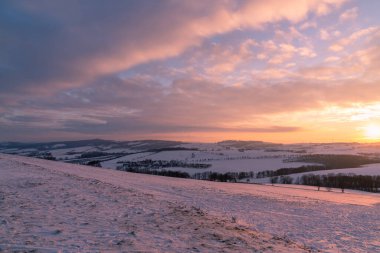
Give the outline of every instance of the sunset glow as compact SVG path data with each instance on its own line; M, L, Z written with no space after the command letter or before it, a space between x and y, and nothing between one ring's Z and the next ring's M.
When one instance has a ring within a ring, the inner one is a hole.
M379 140L380 138L380 127L376 125L369 125L365 127L365 135L367 139L372 140Z
M101 138L121 140L148 139L161 139L204 142L228 139L257 140L276 142L372 142L380 140L380 15L380 0L347 0L199 1L102 1L28 1L5 1L0 4L0 51L0 141L38 141Z

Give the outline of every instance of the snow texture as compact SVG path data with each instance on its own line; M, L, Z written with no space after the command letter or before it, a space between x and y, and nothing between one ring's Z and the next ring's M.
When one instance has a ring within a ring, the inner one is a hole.
M313 252L319 250L323 252L380 252L380 198L379 194L352 192L348 193L326 192L318 192L311 188L291 188L276 186L223 183L161 177L123 172L8 155L0 155L0 251L43 252L105 252L248 252Z

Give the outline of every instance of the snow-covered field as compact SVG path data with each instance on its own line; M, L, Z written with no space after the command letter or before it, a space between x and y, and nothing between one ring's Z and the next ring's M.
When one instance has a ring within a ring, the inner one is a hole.
M286 163L288 162L283 162L283 158L263 158L261 159L251 159L231 160L227 160L213 161L212 166L210 170L220 172L220 173L231 172L252 171L257 172L267 170L275 170L280 168L284 168L299 167L305 165L309 165L309 163L292 162Z
M285 161L290 157L306 154L332 154L365 155L380 158L380 148L378 144L339 143L335 144L297 144L283 145L276 149L270 149L262 148L242 150L236 148L223 146L219 144L184 144L180 147L199 149L197 150L179 150L156 152L148 152L133 154L107 161L101 162L102 167L114 169L119 165L117 162L124 161L140 161L145 159L170 161L171 160L177 160L190 163L202 163L211 164L211 167L204 169L184 168L176 167L166 169L186 172L192 174L200 172L211 171L220 173L233 172L246 172L250 171L257 172L268 170L276 170L282 168L292 168L310 165L317 165L312 163L290 162ZM338 173L352 173L364 175L380 175L380 170L378 164L366 165L359 168L349 168L341 170L321 171L315 173L319 174Z
M308 252L308 250L327 252L380 252L380 195L351 191L347 193L329 192L319 192L310 187L294 188L279 186L222 183L162 177L130 173L0 154L0 250L35 249L39 252L78 251L85 251L89 252L110 250L117 251L178 252L224 252Z
M116 162L123 161L139 161L147 159L156 160L167 160L165 161L176 160L190 162L211 164L211 167L204 169L187 168L177 167L165 168L169 170L182 171L191 174L202 172L210 171L222 173L231 172L247 172L251 171L256 172L267 170L275 170L280 168L284 168L299 167L305 165L311 165L311 163L291 162L284 162L282 158L269 158L247 159L235 159L231 160L225 159L212 160L208 161L201 161L193 159L186 158L180 154L175 160L175 155L168 156L167 154L162 155L159 153L154 154L152 153L146 152L142 153L130 155L107 161L101 163L102 167L111 169L115 169L122 164ZM173 152L165 152L168 153L175 153Z
M142 153L137 153L123 156L118 158L106 161L105 161L101 163L102 167L110 169L116 169L116 168L121 165L117 162L126 161L137 161L146 159L153 153L151 152L140 152Z
M98 150L94 147L88 146L84 146L82 147L78 147L74 149L72 148L65 148L55 149L50 151L52 155L58 159L73 159L81 153L93 151L97 151ZM73 154L70 154L71 153Z
M115 169L119 166L121 161L141 161L146 159L155 160L166 160L164 161L177 160L192 163L200 163L211 164L211 167L204 169L184 168L178 167L166 168L169 170L183 171L192 174L199 172L203 172L210 171L222 173L231 172L246 172L250 171L257 172L267 170L275 170L281 168L299 167L305 165L309 165L312 163L290 162L283 162L284 159L288 153L283 153L269 154L261 150L257 150L242 152L235 150L227 150L217 152L203 151L179 150L173 151L151 152L145 152L128 155L115 159L107 161L101 163L102 167L106 168Z

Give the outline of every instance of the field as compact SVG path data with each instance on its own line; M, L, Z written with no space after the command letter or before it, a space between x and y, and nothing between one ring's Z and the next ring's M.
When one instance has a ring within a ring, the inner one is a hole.
M328 192L324 191L318 192L313 188L303 186L291 187L263 185L222 183L144 175L16 156L0 155L1 230L0 245L1 249L37 249L43 252L56 252L57 249L90 251L96 249L120 250L124 249L149 251L153 248L160 252L212 252L216 251L235 252L315 252L376 252L380 250L379 238L380 218L379 214L380 198L378 194L350 191L343 194L336 191Z

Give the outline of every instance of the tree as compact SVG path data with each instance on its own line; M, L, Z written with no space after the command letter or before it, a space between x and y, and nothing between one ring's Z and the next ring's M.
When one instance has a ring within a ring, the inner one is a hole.
M293 178L289 176L281 176L280 178L280 182L284 184L292 184L293 180Z
M278 183L278 176L274 176L276 177L272 177L271 176L270 181L272 185L276 183Z
M87 165L97 167L102 167L100 161L98 160L95 160L87 162L86 166Z

